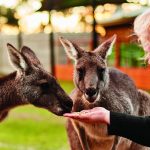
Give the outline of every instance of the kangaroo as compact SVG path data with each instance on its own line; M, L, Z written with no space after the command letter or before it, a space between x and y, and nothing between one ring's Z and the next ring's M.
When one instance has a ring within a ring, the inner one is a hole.
M135 115L145 115L150 114L150 96L146 92L137 89L133 81L129 77L129 76L114 68L109 68L106 63L107 57L112 47L116 40L116 35L115 35L104 42L94 50L89 52L84 50L74 43L64 38L60 37L60 40L68 56L75 61L74 76L74 82L76 86L70 95L73 100L73 105L72 112L79 112L79 111L101 106L111 111L125 113ZM107 134L107 126L104 124L93 124L83 123L76 120L69 119L67 128L68 134L69 139L72 150L134 150L145 150L149 148L142 146L124 138L116 136L111 136Z
M46 71L44 69L38 58L37 58L35 54L30 48L26 47L27 46L22 47L21 52L19 51L14 47L10 44L7 44L8 49L9 59L12 65L15 69L16 71L4 77L0 78L0 121L2 121L7 115L10 109L20 105L31 104L35 106L44 108L57 115L62 115L66 112L70 112L72 108L72 101L70 98L59 85L54 77Z

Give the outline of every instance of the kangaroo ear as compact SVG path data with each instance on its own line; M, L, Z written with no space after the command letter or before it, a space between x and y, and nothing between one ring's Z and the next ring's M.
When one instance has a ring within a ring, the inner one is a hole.
M10 44L8 42L7 46L8 50L8 54L10 62L15 69L20 70L22 71L27 69L27 64L20 52L14 47Z
M112 51L112 49L117 37L117 35L113 35L113 36L104 42L98 47L94 50L94 52L99 53L100 56L104 59L106 59L108 55L110 55Z
M63 38L64 37L60 37L59 39L65 50L68 56L69 57L74 60L75 60L79 59L82 55L82 54L84 51L74 43L68 40Z
M21 54L25 57L25 59L30 66L41 66L41 64L39 60L36 56L36 55L29 47L23 46L21 50Z

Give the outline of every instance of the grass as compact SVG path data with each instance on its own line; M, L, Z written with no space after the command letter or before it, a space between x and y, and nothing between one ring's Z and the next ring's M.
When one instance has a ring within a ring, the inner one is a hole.
M65 124L66 120L62 117L58 117L54 115L46 110L37 108L33 106L29 105L28 106L24 106L13 109L10 113L8 117L5 121L1 123L0 128L0 150L65 150L69 149L69 145L67 140L67 136L65 128ZM61 86L65 89L65 91L69 93L73 88L74 87L72 82L66 82L60 81Z

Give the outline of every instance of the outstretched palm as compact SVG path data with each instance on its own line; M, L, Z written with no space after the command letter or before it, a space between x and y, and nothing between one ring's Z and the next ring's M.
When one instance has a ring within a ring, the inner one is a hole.
M79 121L90 123L104 123L109 124L110 122L110 112L104 108L102 107L95 107L95 108L88 110L84 110L80 112L67 113L63 115L66 117L67 117L78 120Z

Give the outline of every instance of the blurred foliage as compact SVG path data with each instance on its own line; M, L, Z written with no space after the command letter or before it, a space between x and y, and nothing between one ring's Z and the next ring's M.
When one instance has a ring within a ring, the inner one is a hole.
M143 60L142 58L144 57L144 50L136 44L130 44L132 43L127 44L123 43L122 42L120 51L121 57L121 66L132 67L142 67L146 65Z
M2 5L0 5L0 24L3 24L3 21L4 20L6 21L4 23L10 25L14 26L18 26L18 18L15 17L15 15L17 7L22 5L23 4L28 2L28 0L20 0L19 3L14 7L16 8L8 8Z
M143 59L144 55L144 51L142 47L141 47L137 44L131 43L125 44L127 43L123 43L121 44L120 53L120 58L121 58L120 62L120 66L125 67L145 67L146 65ZM115 52L114 47L110 56L108 56L108 65L110 66L114 66L115 64Z

